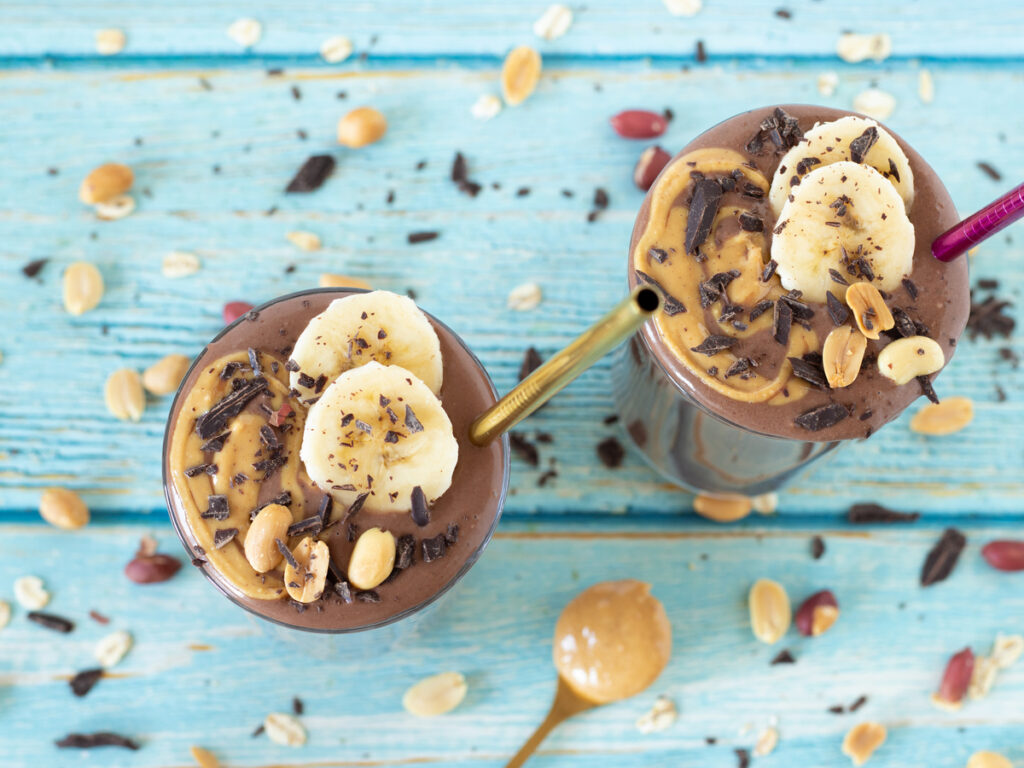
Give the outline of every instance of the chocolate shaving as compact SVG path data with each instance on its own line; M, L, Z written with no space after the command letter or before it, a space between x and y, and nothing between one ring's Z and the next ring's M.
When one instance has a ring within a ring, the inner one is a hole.
M796 376L812 384L821 389L828 389L829 386L822 366L797 357L789 357L788 359Z
M303 535L308 533L315 535L323 528L323 522L318 513L298 521L289 526L286 533L290 537Z
M859 503L851 506L848 510L847 517L848 522L856 524L897 523L916 522L920 517L920 513L906 513L895 511L874 503Z
M93 733L71 733L54 743L60 748L73 748L86 749L109 746L126 748L132 750L138 750L139 746L136 742L128 738L112 732L97 732Z
M945 580L952 572L957 563L958 559L966 544L966 537L959 531L953 528L947 528L934 546L927 555L920 574L920 583L923 588Z
M428 525L430 521L430 512L424 492L421 486L415 486L411 493L411 517L415 524L421 527Z
M649 275L639 270L634 271L640 281L656 287L662 293L663 299L663 304L662 309L668 317L687 312L685 305L679 300L667 292L660 283Z
M286 193L304 193L316 190L323 184L333 171L335 167L335 159L329 155L314 155L307 159L286 187Z
M354 501L347 511L345 517L346 520L359 512L365 503L370 494L368 492L364 492L356 497Z
M291 372L297 372L300 370L300 366L296 360L289 358L286 362L284 366L286 371Z
M207 440L223 432L228 425L244 408L250 401L267 389L267 381L260 377L246 382L239 388L224 397L208 411L198 417L196 421L195 431L201 439Z
M779 297L779 301L788 304L792 311L793 318L800 320L811 320L814 316L814 312L810 307L799 300L800 296L800 291L791 291L786 294Z
M234 361L226 363L220 374L220 378L223 380L229 380L237 371L241 369L242 365L240 362Z
M29 620L51 630L65 634L70 633L74 628L74 623L67 619L53 614L36 611L31 611L26 615Z
M830 268L828 271L832 281L844 286L848 286L849 282L844 278L840 272L833 268Z
M826 291L826 309L832 321L835 326L841 326L849 319L850 313L849 309L843 303L837 299L831 291Z
M770 664L774 666L780 664L792 664L796 663L796 659L788 649L783 649L771 660Z
M79 672L72 677L69 684L73 694L77 697L84 697L103 676L104 672L103 668L94 668Z
M819 560L824 554L826 550L826 546L824 541L821 536L816 535L811 539L810 548L812 559Z
M192 478L204 473L213 465L209 463L201 463L201 464L190 466L184 470L184 475L188 478Z
M404 423L410 434L414 434L423 431L424 427L418 419L412 409L406 404L405 410Z
M1016 324L1015 319L1004 311L1008 307L1012 306L1009 301L1000 300L993 296L989 296L981 302L975 302L972 291L970 313L967 323L967 327L971 340L976 340L980 335L989 340L997 336L1008 337L1013 333Z
M855 712L865 705L868 701L867 696L861 695L853 702L848 706L848 712L852 713Z
M760 279L761 282L768 282L772 277L774 275L778 265L776 261L772 258L765 266L761 274Z
M522 433L516 432L510 432L509 435L510 446L513 452L523 461L529 465L534 467L539 466L539 453L537 448L524 437Z
M600 442L596 447L596 452L598 457L604 466L610 469L618 468L622 463L625 456L625 450L619 441L614 437L608 437Z
M396 552L394 568L397 570L404 570L413 565L415 553L415 540L413 536L407 534L399 537L396 543Z
M425 564L441 558L446 554L447 542L443 533L441 533L432 538L422 540L421 544L422 550L422 559Z
M820 159L816 157L807 157L800 160L797 164L795 169L798 176L802 177L804 175L813 167L821 163Z
M829 403L803 413L794 420L796 425L808 431L818 431L834 426L849 416L849 412L846 407L838 403Z
M525 351L523 360L520 367L517 380L521 381L542 365L543 361L538 351L535 347L531 346Z
M900 336L905 338L917 335L917 327L914 322L904 310L894 306L890 308L894 319L894 328Z
M351 588L347 581L342 580L336 582L334 588L337 595L341 598L344 603L349 604L353 603L353 596Z
M200 446L200 451L204 452L217 452L221 450L230 435L230 432L225 432L208 440ZM188 470L186 470L186 475L188 476Z
M737 758L737 764L738 768L749 768L750 764L750 755L749 750L742 748L735 748L734 752Z
M700 179L695 185L688 213L685 237L685 251L689 254L694 254L699 246L707 239L720 205L723 193L721 187L717 181L710 179Z
M749 212L744 211L739 214L739 224L742 230L752 232L762 232L764 229L764 223L762 219L754 214Z
M788 345L790 331L793 319L793 311L791 305L783 301L779 300L775 302L773 321L773 337L776 342L784 346Z
M396 432L392 430L388 430L385 435L384 440L385 443L394 444L398 443L401 438L405 436L400 433Z
M665 250L655 247L651 247L648 252L648 256L658 263L665 263L670 255Z
M445 533L445 539L447 544L451 546L457 543L459 534L459 525L455 523L449 523Z
M308 374L300 372L297 378L297 382L300 386L304 388L311 389L315 385L315 381L312 376Z
M902 281L903 286L911 300L916 300L919 294L919 290L915 283L910 278L903 278Z
M213 540L214 548L216 549L220 549L235 538L238 533L238 528L228 528L215 531Z
M259 360L258 354L255 349L250 347L247 351L249 362L250 360L250 366L255 376L259 376L262 375L262 369Z
M940 400L932 385L931 380L927 375L917 376L916 379L923 393L928 400L933 403L938 404Z
M273 429L268 425L262 425L259 429L259 435L261 440L268 448L271 451L278 450L281 446L279 439Z
M440 233L436 231L418 231L407 234L407 242L410 244L419 244L437 239Z
M317 512L317 516L320 521L321 527L327 524L333 509L333 497L328 494L324 494L320 500Z
M226 520L230 514L227 496L222 494L208 495L208 509L201 513L201 518L221 521Z
M774 303L772 300L763 300L754 306L750 311L748 317L749 322L754 322L759 317L773 307Z
M702 342L698 346L691 348L691 351L710 356L730 348L736 343L737 339L733 337L719 334L711 334Z
M297 697L293 697L292 702L292 710L295 715L304 715L304 704L302 700Z
M361 431L369 435L372 435L373 431L372 425L357 418L354 422L355 427Z
M22 266L22 273L28 278L34 278L39 274L48 261L48 258L41 258L30 261Z
M279 538L275 538L275 544L287 563L295 570L299 570L299 565L296 559L292 553L288 548L286 543Z
M988 162L982 161L977 161L977 167L991 179L995 181L1001 180L1002 176L1001 172Z
M379 603L381 599L378 593L374 590L363 590L355 592L355 598L361 602L368 603Z
M849 145L850 159L855 163L863 163L865 157L873 145L877 142L879 135L878 129L874 126L870 126L859 136L851 141Z

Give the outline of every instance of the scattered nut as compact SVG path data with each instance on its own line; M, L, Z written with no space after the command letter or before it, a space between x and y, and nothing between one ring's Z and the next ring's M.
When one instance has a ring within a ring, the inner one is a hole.
M139 584L161 583L170 579L177 573L181 566L180 561L170 555L162 554L138 554L126 564L125 574L128 579Z
M830 71L819 74L816 80L816 86L819 94L825 97L831 97L835 92L839 84L839 79L838 74L832 71Z
M104 282L101 274L95 266L88 262L74 262L68 266L64 272L62 282L63 303L67 312L76 317L98 306L104 294Z
M347 571L348 581L359 590L370 590L382 583L393 572L396 550L396 542L394 536L389 532L377 527L364 531L357 539L351 555Z
M564 35L571 25L573 18L572 11L565 5L556 3L551 5L535 22L533 26L533 31L536 36L549 41L556 39Z
M126 631L120 630L103 637L94 648L94 656L103 668L109 669L115 666L121 661L131 648L133 643L132 635Z
M319 287L347 288L356 288L370 290L372 286L363 279L338 274L322 273L319 278Z
M998 633L990 656L1000 670L1007 669L1017 662L1024 653L1024 635L1006 635Z
M702 10L702 0L663 0L666 8L671 15L676 16L690 17L694 16Z
M943 351L939 344L930 338L922 336L914 336L895 340L887 345L878 355L877 363L880 372L900 386L919 376L928 375L939 371L945 363Z
M502 91L505 102L510 106L516 106L522 103L532 94L536 87L541 73L542 62L540 54L531 47L523 45L515 48L509 52L504 61L501 76Z
M233 322L253 309L253 305L246 302L238 301L232 301L225 304L222 309L222 317L225 324L227 325Z
M918 95L923 104L929 104L933 102L934 98L934 83L932 75L928 69L923 69L919 71L918 84Z
M0 630L7 626L11 617L11 605L7 602L0 599Z
M616 114L610 119L610 125L619 136L630 139L643 139L654 138L662 135L668 127L668 121L664 114L645 110L633 109L623 111Z
M311 603L320 598L324 590L330 559L327 543L320 541L316 541L311 537L304 537L291 553L299 567L298 571L289 563L285 566L284 577L286 589L290 597L301 603Z
M973 651L967 647L951 657L944 672L939 689L932 697L932 701L935 706L950 711L955 711L959 710L972 678L975 661Z
M819 636L829 629L835 622L839 615L839 609L837 601L833 593L827 589L809 596L800 606L795 617L795 623L799 632L805 636Z
M750 500L752 508L757 513L763 515L770 515L776 512L778 505L778 494L773 492L752 496Z
M239 18L228 27L227 33L230 38L239 45L246 48L252 47L261 39L262 33L262 26L260 22L251 18Z
M140 376L134 369L123 368L115 371L107 379L104 395L107 408L118 419L136 422L140 420L145 409L145 397Z
M244 540L244 553L248 561L257 573L265 573L276 567L284 557L277 546L277 540L287 541L287 530L293 521L291 511L285 506L278 504L270 504L259 511L251 523Z
M337 126L337 139L338 143L351 148L359 148L374 143L382 138L387 130L387 121L383 114L371 107L360 107L353 110L340 119Z
M89 205L104 203L127 192L132 186L134 179L133 171L129 166L117 163L105 163L92 170L84 179L79 190L79 197L82 202Z
M760 579L751 588L748 599L752 632L757 639L768 644L773 644L783 637L791 624L791 609L788 596L781 584L769 579Z
M123 194L102 203L97 203L94 208L98 218L105 221L112 221L122 219L134 212L136 205L135 200L131 195Z
M158 396L172 394L177 390L190 365L190 359L184 355L178 354L171 354L164 357L145 370L142 375L142 383L145 389L151 393Z
M853 103L853 109L879 121L885 121L894 111L896 104L895 98L890 94L882 90L871 88L862 92L855 97Z
M833 329L827 337L823 345L822 356L823 367L829 386L833 388L847 387L855 381L859 373L867 345L867 337L847 324Z
M779 733L777 729L773 727L769 727L761 732L753 749L753 755L756 757L763 757L773 752L777 745L779 740Z
M353 51L353 45L350 39L344 36L332 36L323 42L320 47L320 55L327 63L339 63L349 58Z
M887 734L886 728L881 724L869 721L858 724L852 727L845 736L842 743L842 752L850 758L855 766L862 766L885 741Z
M172 251L163 258L162 263L162 273L165 277L173 279L185 277L198 272L201 266L200 260L193 254L180 251Z
M1008 668L1016 662L1024 650L1024 638L1020 635L1005 635L1001 633L997 635L990 656L977 656L975 662L967 692L971 699L980 699L987 695L994 684L999 672Z
M95 36L95 44L97 53L106 56L119 54L125 48L126 42L126 35L122 30L114 28L108 28L96 31Z
M50 599L50 595L44 587L43 581L37 576L24 576L15 580L13 588L15 599L21 606L29 610L39 610L45 607Z
M536 308L542 300L542 288L536 283L531 283L522 284L512 289L507 298L507 308L518 311L528 311Z
M264 720L264 728L267 735L274 743L285 746L301 746L305 744L307 737L305 729L297 718L287 713L271 713Z
M1009 759L998 753L990 751L978 751L971 755L966 765L966 768L1013 768L1013 765Z
M879 332L893 328L895 324L894 318L877 288L869 282L860 281L849 286L846 291L846 302L852 311L858 327L863 335L869 339L875 340L879 339Z
M403 706L409 713L419 717L431 717L444 714L456 708L464 699L468 690L464 675L456 672L445 672L424 679L409 688L405 693L402 700Z
M40 501L39 510L41 516L45 521L58 528L72 530L84 527L90 520L89 509L78 494L70 490L62 488L48 488L43 494Z
M735 522L748 516L752 509L752 503L749 497L737 494L712 495L699 492L695 497L693 503L693 508L696 513L707 519L721 523Z
M674 702L666 696L658 696L650 710L637 719L636 727L641 733L646 734L663 731L670 727L677 719L678 715L677 708Z
M201 768L220 768L220 763L212 753L202 747L196 746L191 746L190 751L193 758Z
M892 52L892 44L890 36L886 34L867 34L845 33L840 36L836 48L838 56L845 61L851 63L856 63L864 61L870 58L876 61L882 61L890 56Z
M491 119L499 114L502 108L502 102L498 97L492 94L481 94L471 107L471 116L478 120L486 121Z
M670 154L659 146L655 145L644 150L634 168L633 179L636 186L643 191L649 190L658 176L671 159Z
M288 241L301 250L309 252L320 250L322 243L319 236L311 232L298 230L287 232L285 236Z
M973 402L967 397L951 397L943 399L940 403L933 403L925 406L915 414L910 423L910 429L915 432L926 435L939 436L952 434L965 428L973 419Z

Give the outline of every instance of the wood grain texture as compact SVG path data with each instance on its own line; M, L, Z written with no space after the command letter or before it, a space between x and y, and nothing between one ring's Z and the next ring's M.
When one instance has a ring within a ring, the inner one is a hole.
M948 715L929 703L949 654L967 645L986 653L996 632L1024 632L1024 598L1018 577L989 570L977 552L988 538L1015 535L1013 528L965 529L970 543L950 580L924 590L918 586L918 568L940 530L926 527L881 531L825 530L826 556L814 562L807 551L811 530L784 526L730 533L639 525L514 526L506 523L480 563L448 598L405 632L369 642L341 637L332 649L305 635L283 640L222 598L189 566L165 585L134 586L120 572L147 526L95 527L67 534L36 526L3 525L0 597L9 599L12 579L30 572L42 576L54 596L48 609L78 622L72 635L57 635L28 622L21 608L0 635L0 719L5 767L102 765L106 768L187 766L189 745L206 745L229 766L392 766L414 764L501 766L543 716L554 687L549 640L559 610L576 592L595 581L627 577L648 580L670 614L674 634L673 661L649 692L585 715L554 733L532 765L539 766L657 766L733 766L733 748L749 748L772 718L777 718L781 745L757 766L842 766L839 744L846 729L863 718L886 723L891 735L871 766L962 766L974 749L994 749L1024 760L1024 664L1003 673L989 697ZM818 639L800 638L794 630L772 648L757 642L750 633L745 599L750 584L762 576L782 581L795 604L817 589L832 588L842 609L836 626ZM462 671L469 681L470 695L456 711L439 719L422 721L403 713L400 700L407 685L445 669ZM122 627L133 633L136 647L84 700L71 697L66 677L93 664L92 650L99 637ZM302 750L280 747L249 734L270 711L290 711L293 695L304 700L309 742ZM116 730L140 739L140 751L98 750L87 757L50 746L66 731ZM673 697L681 713L676 725L658 734L640 735L633 724L661 692ZM869 703L855 715L832 715L828 706L851 703L863 694ZM163 551L183 555L171 531L157 528ZM796 665L768 665L781 648L791 649ZM87 618L91 608L112 619L106 628Z
M359 50L375 56L406 55L502 55L516 44L533 41L532 24L548 5L547 0L529 3L391 0L385 5L368 0L326 5L316 0L294 0L284 3L261 0L195 0L134 3L127 7L104 0L7 0L0 9L0 55L73 57L95 54L94 31L107 27L121 27L129 34L125 55L170 54L217 54L243 58L248 54L226 35L227 26L240 16L254 17L264 24L264 38L252 49L255 54L315 56L323 39L333 34L349 35ZM1019 31L1024 23L1024 9L1011 0L990 0L971 6L969 23L959 24L968 12L960 0L863 0L854 8L831 2L748 0L741 2L706 1L704 10L693 18L671 17L660 0L592 0L572 4L576 18L568 35L556 41L539 45L543 53L641 57L656 55L672 57L692 56L696 40L703 39L711 56L832 56L840 32L889 33L897 56L1020 57ZM792 20L783 20L774 14L780 8L791 10Z
M0 492L8 514L33 516L40 488L59 483L83 489L92 507L129 515L163 510L158 461L167 400L152 400L141 424L116 422L104 409L101 389L108 372L125 365L141 369L170 351L194 355L219 328L221 303L238 298L257 302L314 284L320 271L352 273L390 290L414 289L423 306L454 328L481 357L502 392L510 389L527 343L548 354L561 347L621 296L629 231L642 195L631 184L631 168L643 145L618 139L606 119L625 106L671 107L677 116L661 143L672 150L743 104L822 100L815 88L818 64L708 67L683 73L677 66L619 63L613 68L550 68L532 100L482 125L467 112L479 94L497 89L494 66L457 66L423 69L369 64L359 73L301 69L273 77L255 69L102 68L13 69L0 75L0 103L10 105L0 137L0 296L0 324L19 330L0 343ZM783 495L784 514L834 516L856 500L871 499L936 515L1019 515L1024 454L1024 373L998 356L1002 346L1024 356L1020 331L1010 340L964 342L938 387L940 394L970 396L978 415L967 431L949 438L927 439L908 432L909 414L866 443L852 445ZM891 124L933 162L965 212L994 198L1024 168L1024 145L1010 104L1024 95L1024 83L1015 71L979 65L950 65L936 71L937 102L923 107L916 98L917 67L906 62L894 64L879 83L900 99ZM631 452L623 468L607 471L594 454L595 443L619 429L601 424L612 409L607 360L571 386L523 428L553 433L555 444L541 449L542 467L514 466L509 513L632 512L675 514L689 509L688 496L665 484ZM102 223L77 202L76 187L90 167L113 158L136 168L139 210L123 221ZM97 311L72 319L59 308L62 267L79 258L98 263L108 291ZM349 107L370 102L386 112L392 125L385 141L359 152L341 152L333 142L334 123ZM1012 229L980 249L974 276L1001 278L1000 294L1021 303L1020 243ZM335 154L340 167L323 189L309 196L284 196L281 189L305 157L319 151ZM174 248L198 253L204 264L200 274L173 281L160 275L160 259ZM533 312L517 314L503 307L510 288L533 279L542 285L545 301ZM468 157L471 176L486 186L475 200L459 194L447 176L456 149ZM846 69L832 104L843 106L880 76L874 67ZM296 227L320 233L326 248L310 255L296 251L283 236ZM612 206L592 225L584 221L596 186L609 190ZM19 266L41 256L51 259L36 282L22 277ZM439 240L409 247L405 235L414 230L440 230ZM1002 169L1008 180L995 183L974 166L982 158ZM552 460L560 476L545 489L535 483ZM997 383L1008 399L998 403Z

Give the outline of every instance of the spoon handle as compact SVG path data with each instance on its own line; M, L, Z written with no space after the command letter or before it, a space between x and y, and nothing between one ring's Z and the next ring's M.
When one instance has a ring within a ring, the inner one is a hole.
M506 764L506 768L521 768L553 729L565 720L581 712L592 708L597 705L580 697L559 677L557 690L551 707L546 717L523 746L510 761Z

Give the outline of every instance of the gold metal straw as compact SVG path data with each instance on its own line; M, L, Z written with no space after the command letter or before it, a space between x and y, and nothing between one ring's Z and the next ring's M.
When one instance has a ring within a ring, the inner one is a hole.
M634 289L628 297L565 348L542 365L473 422L470 428L470 440L477 445L485 445L532 413L589 367L624 340L632 336L661 306L662 297L659 291L645 285Z

